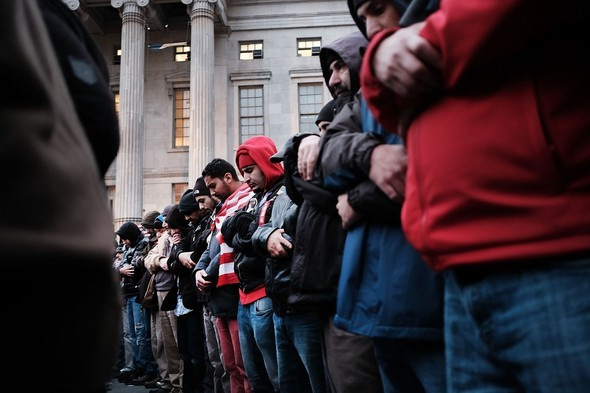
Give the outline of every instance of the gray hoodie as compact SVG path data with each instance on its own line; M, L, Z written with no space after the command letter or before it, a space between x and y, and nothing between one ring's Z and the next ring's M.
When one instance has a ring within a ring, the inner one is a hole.
M351 94L353 95L360 89L360 72L362 60L362 56L368 45L368 41L360 31L354 32L339 38L321 48L319 56L323 75L326 85L328 87L331 74L330 69L330 64L335 55L342 59L349 69L351 84ZM336 98L333 88L329 88L333 98Z

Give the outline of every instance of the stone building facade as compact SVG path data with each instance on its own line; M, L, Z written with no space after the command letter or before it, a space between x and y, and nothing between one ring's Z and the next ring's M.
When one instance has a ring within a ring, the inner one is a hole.
M138 222L146 211L163 209L166 205L176 202L184 190L192 186L206 164L217 156L233 163L234 152L244 140L254 135L266 135L273 139L279 149L292 134L314 128L315 115L331 97L324 83L317 54L321 46L356 29L344 0L306 1L248 0L63 0L69 7L79 13L101 48L109 65L112 88L116 98L121 126L121 146L116 160L106 175L115 227L128 220Z

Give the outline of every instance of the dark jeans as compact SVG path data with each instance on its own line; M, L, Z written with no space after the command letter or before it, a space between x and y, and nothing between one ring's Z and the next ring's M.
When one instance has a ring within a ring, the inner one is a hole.
M322 338L323 332L321 322L317 313L305 313L281 316L273 315L277 350L280 393L301 393L305 392L324 393L328 391L324 369L322 350Z
M177 317L177 333L179 354L184 363L183 380L183 393L196 393L213 392L213 381L212 374L208 373L206 361L206 345L202 310L200 309Z
M436 341L398 340L382 338L374 338L375 354L379 367L385 393L442 393L446 391L445 372L445 361L444 344L442 340Z
M238 322L240 346L247 376L254 392L269 392L278 391L278 375L276 350L273 317L272 302L270 298L265 297L247 305L238 304Z
M450 271L447 275L445 294L445 334L447 358L447 377L449 392L469 393L474 392L557 392L580 393L589 391L590 383L590 258L531 262L525 265L509 264L470 270Z

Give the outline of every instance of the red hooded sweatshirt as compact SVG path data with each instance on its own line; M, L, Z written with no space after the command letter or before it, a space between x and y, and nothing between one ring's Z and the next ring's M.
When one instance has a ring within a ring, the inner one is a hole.
M249 165L256 164L261 170L265 177L265 181L264 190L266 191L270 189L278 179L284 175L284 170L281 163L270 163L270 157L276 153L277 149L273 140L266 136L255 136L245 141L237 150L235 159L237 167L243 176L243 168Z
M439 9L428 18L420 34L440 52L442 59L443 96L414 118L407 133L408 168L402 218L403 227L408 239L432 266L439 269L461 265L495 262L509 263L586 253L590 250L590 57L585 52L590 36L586 20L590 14L587 2L565 0L559 3L533 0L443 0ZM363 94L372 112L386 129L395 129L401 110L392 91L385 88L373 75L371 64L376 50L393 29L374 36L365 55L361 75Z
M247 166L256 164L265 176L264 193L267 193L284 174L284 170L281 163L271 163L269 158L277 152L277 148L273 140L265 136L255 136L244 142L237 150L235 159L236 164L242 175L244 174L243 169ZM240 303L246 305L266 296L264 284L258 288L250 292L246 293L240 289ZM266 214L270 205L270 201L265 201L257 217L259 226L265 224Z

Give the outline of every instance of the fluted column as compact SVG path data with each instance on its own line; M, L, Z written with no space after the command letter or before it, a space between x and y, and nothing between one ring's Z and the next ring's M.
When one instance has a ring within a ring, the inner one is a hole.
M140 222L142 217L143 197L143 176L144 110L144 95L145 39L146 13L144 8L150 0L111 0L111 6L119 8L122 20L121 44L120 83L119 89L120 101L120 108L119 112L121 141L116 164L116 193L114 202L115 228L127 221Z
M189 4L189 11L191 19L191 53L190 76L190 109L189 168L189 186L192 186L204 168L214 157L214 96L213 92L214 86L214 13L216 0L182 0L184 4Z

